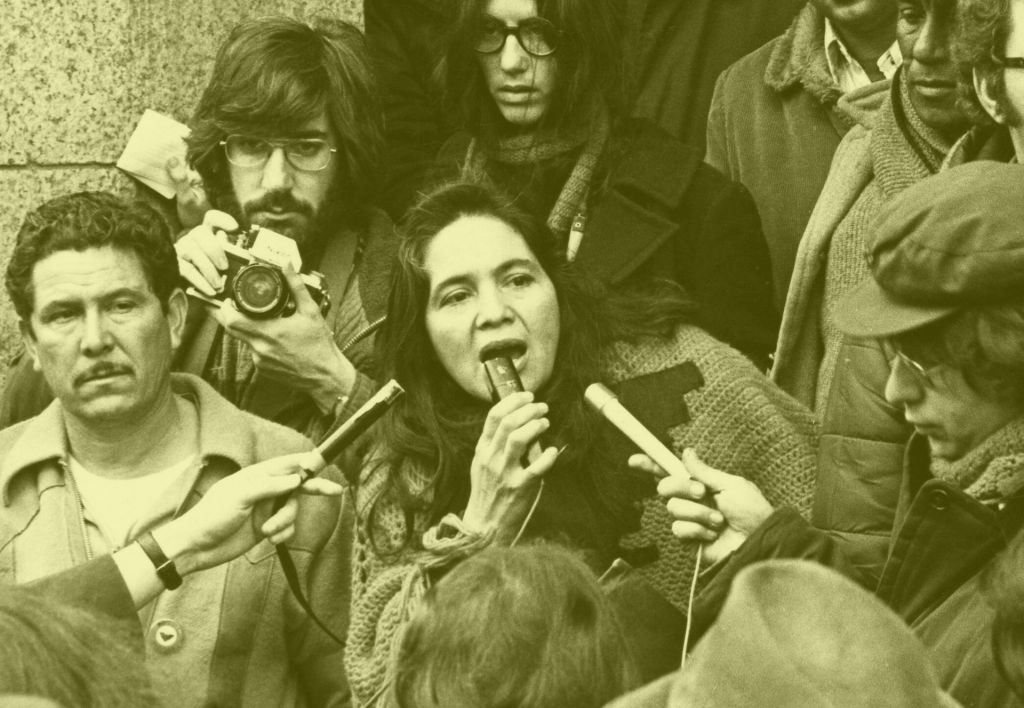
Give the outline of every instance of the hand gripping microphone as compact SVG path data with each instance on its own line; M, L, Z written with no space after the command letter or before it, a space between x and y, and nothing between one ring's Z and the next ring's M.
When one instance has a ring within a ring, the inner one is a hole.
M619 430L670 475L683 477L689 479L691 476L682 461L623 406L613 392L601 383L595 383L587 387L584 396L586 402Z
M493 402L497 402L517 392L526 391L515 366L514 358L525 353L525 345L517 340L503 340L486 345L481 350L479 356L485 370L491 390ZM525 457L531 463L539 457L542 451L539 441L534 441L527 451Z
M303 458L300 465L311 476L320 472L348 446L367 430L375 422L404 394L404 389L393 379L388 382L369 399L350 417Z

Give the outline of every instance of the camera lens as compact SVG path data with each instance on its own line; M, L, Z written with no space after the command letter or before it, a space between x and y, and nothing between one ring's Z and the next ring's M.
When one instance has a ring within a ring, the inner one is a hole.
M289 291L282 272L273 266L262 263L251 263L239 269L233 281L233 296L235 304L242 313L254 318L268 318L276 316L283 310L288 300Z

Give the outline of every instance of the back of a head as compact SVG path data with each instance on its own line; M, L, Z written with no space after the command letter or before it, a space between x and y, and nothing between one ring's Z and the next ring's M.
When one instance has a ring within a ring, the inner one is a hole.
M828 705L837 708L872 708L888 705L910 708L936 708L947 704L920 643L906 625L882 602L846 578L813 562L784 560L759 563L738 574L716 624L701 641L673 689L670 705L691 708L739 708L757 704L781 708Z
M616 617L591 571L574 555L553 545L516 548L490 548L461 563L430 590L405 633L396 671L395 696L401 708L485 708L599 706L633 687L638 680L634 663Z
M100 618L81 609L50 601L27 587L6 585L0 592L0 684L0 694L18 694L49 699L59 705L80 708L135 708L156 705L141 654L135 652L131 644L130 628L117 626L110 618Z
M262 137L287 137L323 113L328 120L338 152L335 200L344 200L349 207L361 206L372 197L378 175L383 138L379 103L362 33L352 24L333 18L317 18L308 24L287 16L263 16L243 21L232 30L218 52L211 77L194 114L188 144L188 159L202 176L214 206L220 208L230 199L230 184L226 162L218 144L230 133Z
M179 281L177 259L168 225L155 209L141 201L130 201L106 192L80 192L52 198L27 214L17 236L17 241L6 270L6 286L16 311L22 320L28 320L32 310L32 274L36 263L59 251L110 247L133 253L137 256L153 291L164 306Z

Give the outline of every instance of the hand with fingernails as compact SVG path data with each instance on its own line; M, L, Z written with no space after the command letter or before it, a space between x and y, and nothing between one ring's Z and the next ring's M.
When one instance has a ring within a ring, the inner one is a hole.
M470 471L471 491L462 522L476 533L496 532L496 543L509 544L519 531L534 500L541 478L553 465L560 452L554 447L548 447L535 459L523 466L524 456L532 444L549 429L548 404L541 402L535 402L533 392L526 391L511 394L494 405L489 412L476 448Z
M704 543L704 558L713 563L725 558L739 547L774 511L756 485L743 477L728 474L703 463L693 449L688 448L683 451L682 460L690 476L674 475L665 476L663 469L645 454L633 454L627 461L631 468L664 477L658 483L657 491L666 501L666 507L673 519L671 532L680 539Z
M252 319L239 312L231 299L224 299L219 307L212 307L210 311L227 333L249 345L255 367L262 375L310 395L323 413L329 413L340 397L348 394L355 382L356 369L338 347L317 303L312 299L300 275L287 263L282 269L297 309L291 316L259 320ZM179 239L175 246L181 275L202 294L215 298L223 290L225 279L223 273L228 267L228 260L224 250L225 233L239 229L236 220L224 212L212 210L207 212L201 224Z

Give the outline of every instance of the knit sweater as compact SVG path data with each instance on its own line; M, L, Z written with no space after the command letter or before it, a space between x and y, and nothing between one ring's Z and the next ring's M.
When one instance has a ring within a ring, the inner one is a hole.
M604 355L605 382L613 387L692 362L700 373L697 385L681 394L689 419L665 431L677 453L684 447L693 447L710 466L753 479L773 504L786 503L808 513L814 478L814 423L811 413L772 385L746 358L693 326L681 326L672 338L611 345ZM466 555L481 547L461 545L445 551L405 548L394 554L380 555L369 541L368 511L384 487L389 471L369 462L356 495L358 526L354 550L353 615L346 650L346 668L358 705L373 705L389 684L403 628L428 583L426 568L452 561L439 557L445 553ZM688 584L692 577L695 545L681 542L670 534L671 519L661 500L653 495L644 501L640 530L621 538L622 550L655 546L657 559L638 570L661 593L681 609L685 607ZM374 536L379 546L399 547L406 531L404 512L392 496L380 499L374 519ZM414 535L427 531L424 517L413 516ZM407 480L415 493L423 490L428 479ZM672 398L662 390L659 398Z

